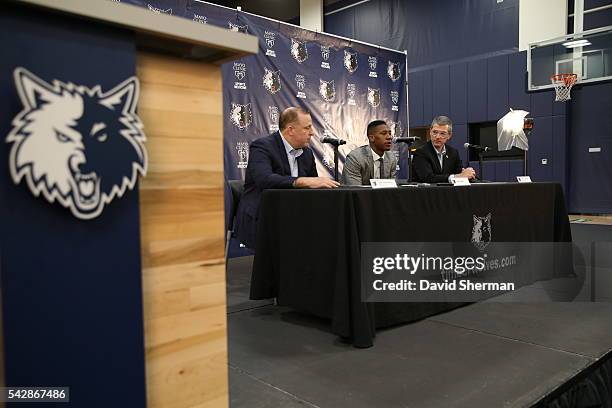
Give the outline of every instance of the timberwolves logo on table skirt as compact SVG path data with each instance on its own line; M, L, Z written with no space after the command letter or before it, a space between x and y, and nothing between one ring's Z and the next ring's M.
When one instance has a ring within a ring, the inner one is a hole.
M265 72L263 78L263 85L267 91L273 94L277 93L281 88L280 71L273 71L267 68L264 68Z
M294 59L299 63L304 62L308 58L308 54L305 42L302 42L292 38L291 41L291 54Z
M473 226L471 240L473 244L478 250L482 252L489 244L492 238L491 219L492 214L490 213L484 217L480 217L473 214Z
M334 81L324 81L320 79L320 83L319 92L321 96L325 101L329 102L334 100L336 93L334 83Z
M252 116L251 103L244 105L232 103L232 107L230 113L230 118L233 124L240 129L244 129L248 127L252 122Z
M20 66L14 72L14 79L23 109L12 121L12 129L6 139L7 143L12 143L9 159L11 177L16 185L25 179L30 190L35 196L43 195L51 204L56 200L71 211L74 216L81 219L92 219L100 215L104 207L116 197L122 197L126 190L134 188L139 174L145 176L147 168L147 154L144 144L146 138L142 130L143 126L136 112L139 93L139 83L136 77L130 78L104 93L99 85L90 88L56 80L49 84Z

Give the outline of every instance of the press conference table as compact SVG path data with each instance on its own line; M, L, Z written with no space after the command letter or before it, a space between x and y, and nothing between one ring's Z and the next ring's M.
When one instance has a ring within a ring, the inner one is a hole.
M361 242L470 242L474 215L483 217L491 213L492 240L498 242L571 242L571 235L562 188L556 183L485 183L463 187L421 186L403 186L395 189L345 188L329 190L267 190L262 195L250 295L251 299L277 298L278 304L331 320L332 332L351 341L357 347L372 346L376 329L416 320L463 305L456 303L367 303L361 301L360 254Z

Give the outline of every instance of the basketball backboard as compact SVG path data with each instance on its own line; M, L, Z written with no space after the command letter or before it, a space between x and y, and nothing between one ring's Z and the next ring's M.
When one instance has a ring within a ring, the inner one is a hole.
M528 91L553 88L550 77L556 74L577 73L577 84L601 81L612 79L612 26L600 28L564 36L549 40L530 43L527 52Z

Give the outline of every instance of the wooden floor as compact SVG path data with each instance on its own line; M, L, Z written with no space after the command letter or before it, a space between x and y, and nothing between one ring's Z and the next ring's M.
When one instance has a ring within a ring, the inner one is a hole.
M569 214L570 222L575 223L579 223L601 225L612 225L612 214L604 215L596 215L598 216L590 215L585 215L575 214L570 216Z

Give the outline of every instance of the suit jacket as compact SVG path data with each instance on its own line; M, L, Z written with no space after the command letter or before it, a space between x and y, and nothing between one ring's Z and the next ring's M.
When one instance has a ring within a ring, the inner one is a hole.
M237 211L234 232L237 238L249 248L255 249L256 227L258 217L260 196L264 189L275 189L292 188L296 177L292 177L286 150L279 131L256 140L250 145L249 157L246 172L244 190ZM312 150L304 147L302 155L297 158L298 168L298 177L314 177L318 176Z
M457 174L462 171L461 160L458 151L447 144L446 147L446 154L443 159L443 165L441 168L436 151L431 142L427 143L415 151L412 162L413 175L412 180L418 182L435 183L444 182L448 182L448 179L451 174Z
M342 185L370 185L370 179L375 178L374 173L374 163L371 148L368 144L352 150L347 156L345 162L342 177ZM397 171L397 160L394 154L390 152L385 152L383 156L383 165L382 178L387 178L391 179L395 178Z

